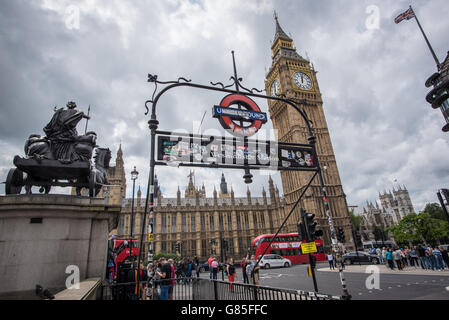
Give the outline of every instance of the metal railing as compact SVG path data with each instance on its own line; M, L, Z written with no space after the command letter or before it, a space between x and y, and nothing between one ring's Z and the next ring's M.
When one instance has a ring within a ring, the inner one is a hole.
M300 290L278 288L245 284L198 278L187 278L186 281L178 279L169 279L170 285L168 289L168 300L237 300L246 301L269 300L340 300L341 296L330 295ZM132 283L104 284L101 289L101 299L106 300L160 300L162 286L165 286L164 280L152 281L150 285L146 282Z

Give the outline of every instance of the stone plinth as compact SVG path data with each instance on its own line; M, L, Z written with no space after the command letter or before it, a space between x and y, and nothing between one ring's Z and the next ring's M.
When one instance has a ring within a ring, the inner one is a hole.
M31 298L37 284L49 289L58 290L66 288L66 280L74 272L66 273L67 266L78 266L81 281L88 278L105 278L107 259L108 233L117 226L120 207L107 205L104 199L61 195L15 195L0 197L0 297Z

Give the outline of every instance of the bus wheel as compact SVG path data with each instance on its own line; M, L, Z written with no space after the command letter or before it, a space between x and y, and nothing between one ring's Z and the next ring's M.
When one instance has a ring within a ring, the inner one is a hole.
M270 267L270 265L268 263L264 265L264 269L269 269Z

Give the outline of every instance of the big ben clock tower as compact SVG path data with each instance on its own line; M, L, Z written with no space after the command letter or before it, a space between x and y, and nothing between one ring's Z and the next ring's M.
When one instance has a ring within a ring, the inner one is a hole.
M346 199L342 186L327 124L324 113L321 95L315 71L310 62L299 55L296 51L293 41L282 29L275 14L276 29L275 36L272 46L272 64L266 77L266 90L270 96L281 96L295 101L297 105L301 105L300 101L306 99L305 111L312 123L313 133L316 138L316 149L321 168L332 218L335 227L344 227L346 243L351 240L351 226ZM308 131L303 119L293 108L280 101L269 100L269 110L274 129L277 130L278 140L284 142L307 143ZM300 206L308 212L315 213L318 224L317 229L323 230L325 246L331 245L328 218L325 211L318 177L316 177L300 204L287 223L284 232L297 232L297 224L301 219L299 211ZM297 200L311 178L313 173L297 171L281 171L281 177L285 199L290 208Z

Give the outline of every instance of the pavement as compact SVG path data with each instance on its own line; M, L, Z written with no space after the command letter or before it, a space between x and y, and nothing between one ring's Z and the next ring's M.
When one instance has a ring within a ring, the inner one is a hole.
M361 265L346 265L343 271L345 273L371 273L375 270L382 274L407 275L440 276L449 276L449 272L448 268L443 271L429 270L425 270L420 267L417 268L413 267L406 267L405 269L401 270L396 269L392 270L385 265L369 265L363 264ZM337 273L339 272L338 268L332 269L328 267L316 268L317 271L326 272L332 272Z

